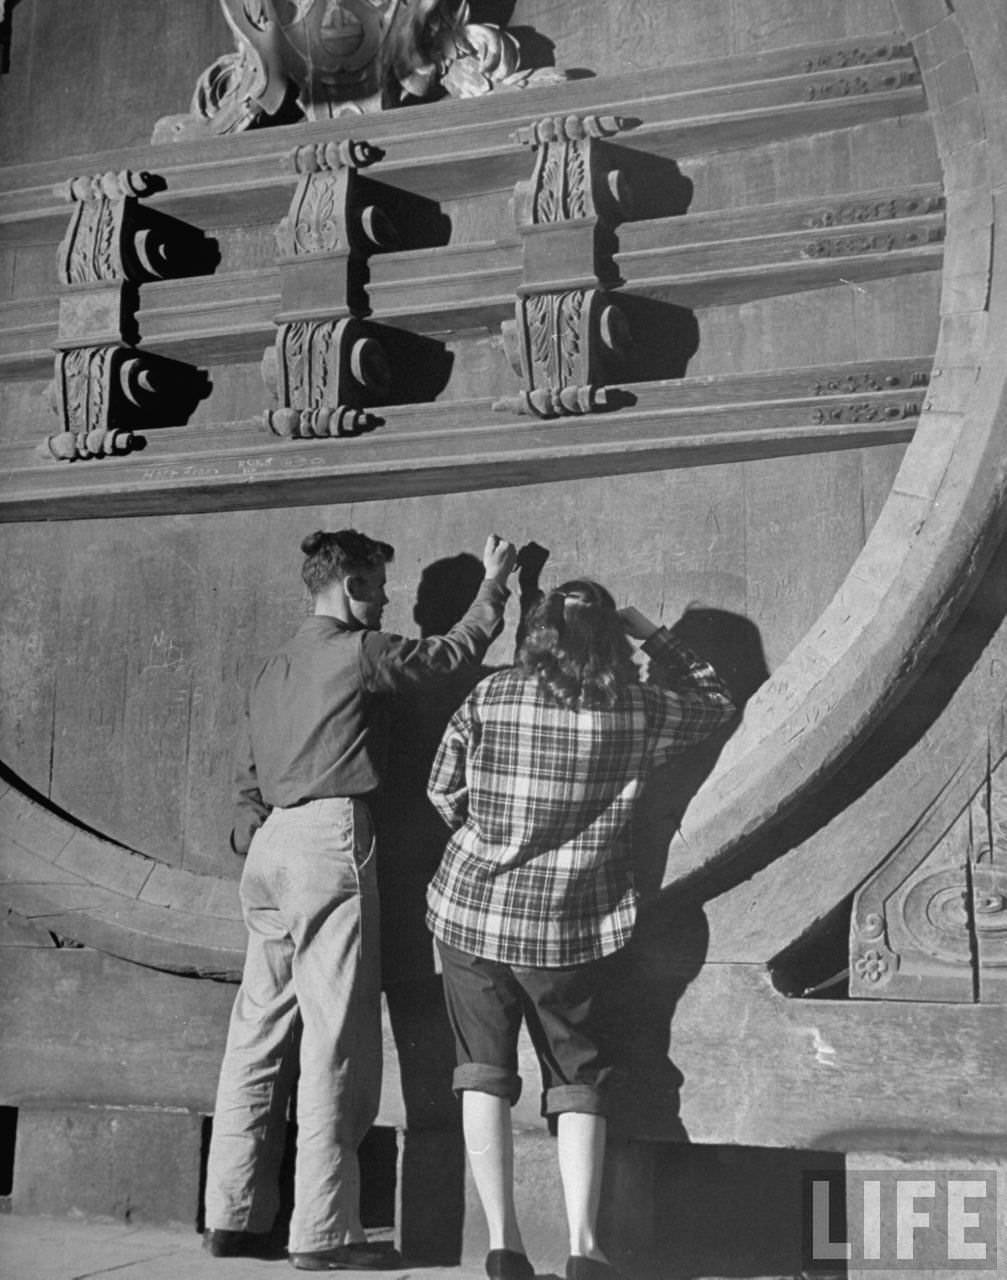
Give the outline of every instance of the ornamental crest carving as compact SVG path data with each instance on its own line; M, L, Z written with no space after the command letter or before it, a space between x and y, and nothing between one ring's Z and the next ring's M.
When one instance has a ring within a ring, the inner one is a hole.
M166 117L156 123L154 142L244 131L282 108L293 90L304 119L316 120L397 106L406 98L424 99L437 89L458 98L479 96L498 88L520 88L565 78L553 68L522 69L517 39L494 24L471 23L468 0L219 0L236 42L236 50L217 59L199 79L188 115Z

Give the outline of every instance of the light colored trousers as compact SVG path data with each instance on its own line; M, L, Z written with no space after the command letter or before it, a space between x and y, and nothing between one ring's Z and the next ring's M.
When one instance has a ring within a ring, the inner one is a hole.
M360 1182L357 1149L378 1112L381 1069L380 972L377 895L373 832L367 806L358 799L315 800L293 809L274 809L253 838L239 888L249 938L241 985L233 1009L218 1089L206 1179L206 1225L212 1229L269 1232L278 1207L277 1171L287 1103L283 1066L301 1024L294 1201L289 1240L290 1252L314 1252L364 1238L359 1215Z

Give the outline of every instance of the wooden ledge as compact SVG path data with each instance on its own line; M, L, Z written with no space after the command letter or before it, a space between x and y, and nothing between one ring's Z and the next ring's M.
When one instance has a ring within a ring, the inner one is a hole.
M380 423L362 435L342 438L286 440L267 433L262 419L147 432L147 447L121 457L70 462L43 457L32 442L0 446L0 520L63 519L177 511L216 510L385 498L531 483L559 478L624 473L910 440L921 411L929 375L929 356L912 359L634 384L609 389L612 411L545 421L494 408L489 400L395 406L379 410Z
M59 240L68 214L51 189L76 173L153 169L165 178L168 188L148 202L207 229L252 221L277 221L284 212L295 177L286 158L296 146L361 137L383 148L386 157L368 173L401 189L439 200L507 189L529 174L528 151L513 138L516 130L542 117L580 112L622 118L631 125L619 144L675 159L713 147L723 149L925 110L926 104L913 60L895 33L823 43L615 77L575 79L558 85L426 105L364 117L262 129L231 137L117 150L0 170L0 227L9 243Z

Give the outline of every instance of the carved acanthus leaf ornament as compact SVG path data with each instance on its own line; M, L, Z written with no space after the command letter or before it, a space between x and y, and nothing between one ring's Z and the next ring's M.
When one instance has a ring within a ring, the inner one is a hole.
M188 114L158 120L152 140L162 142L210 134L219 135L244 131L280 110L293 87L305 119L316 120L392 107L409 98L424 98L437 88L458 99L479 96L497 89L555 82L565 76L553 68L523 69L517 39L495 25L471 22L468 0L219 0L235 39L236 50L217 59L199 79Z

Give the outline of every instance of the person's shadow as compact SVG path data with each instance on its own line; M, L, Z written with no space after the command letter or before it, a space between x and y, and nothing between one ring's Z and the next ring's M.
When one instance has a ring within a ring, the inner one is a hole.
M488 667L471 667L426 688L415 689L396 698L390 728L390 747L381 793L374 808L379 855L383 985L398 1057L406 1124L399 1167L400 1240L403 1254L411 1261L453 1266L461 1259L464 1218L464 1150L458 1105L451 1086L455 1062L453 1037L444 1006L441 979L435 968L432 939L425 922L426 888L439 863L448 837L447 827L427 799L426 788L436 750L451 716L478 681L491 672ZM481 561L471 554L461 554L430 564L421 575L413 615L422 636L444 635L464 614L475 597L485 574Z
M630 1143L689 1143L689 1136L680 1118L680 1091L685 1079L670 1055L672 1022L678 1002L704 964L710 939L701 894L660 895L671 839L690 803L740 722L740 713L725 729L651 772L634 815L633 837L636 880L641 899L638 922L629 946L623 951L605 1002L603 1019L615 1068L611 1099L611 1132L614 1139ZM691 606L670 629L674 635L713 666L730 689L738 712L769 675L758 630L745 616L719 609ZM602 1212L600 1228L613 1251L625 1262L640 1263L649 1250L644 1235L650 1219L641 1224L639 1239L630 1239L624 1224L627 1208L614 1202L610 1213Z

